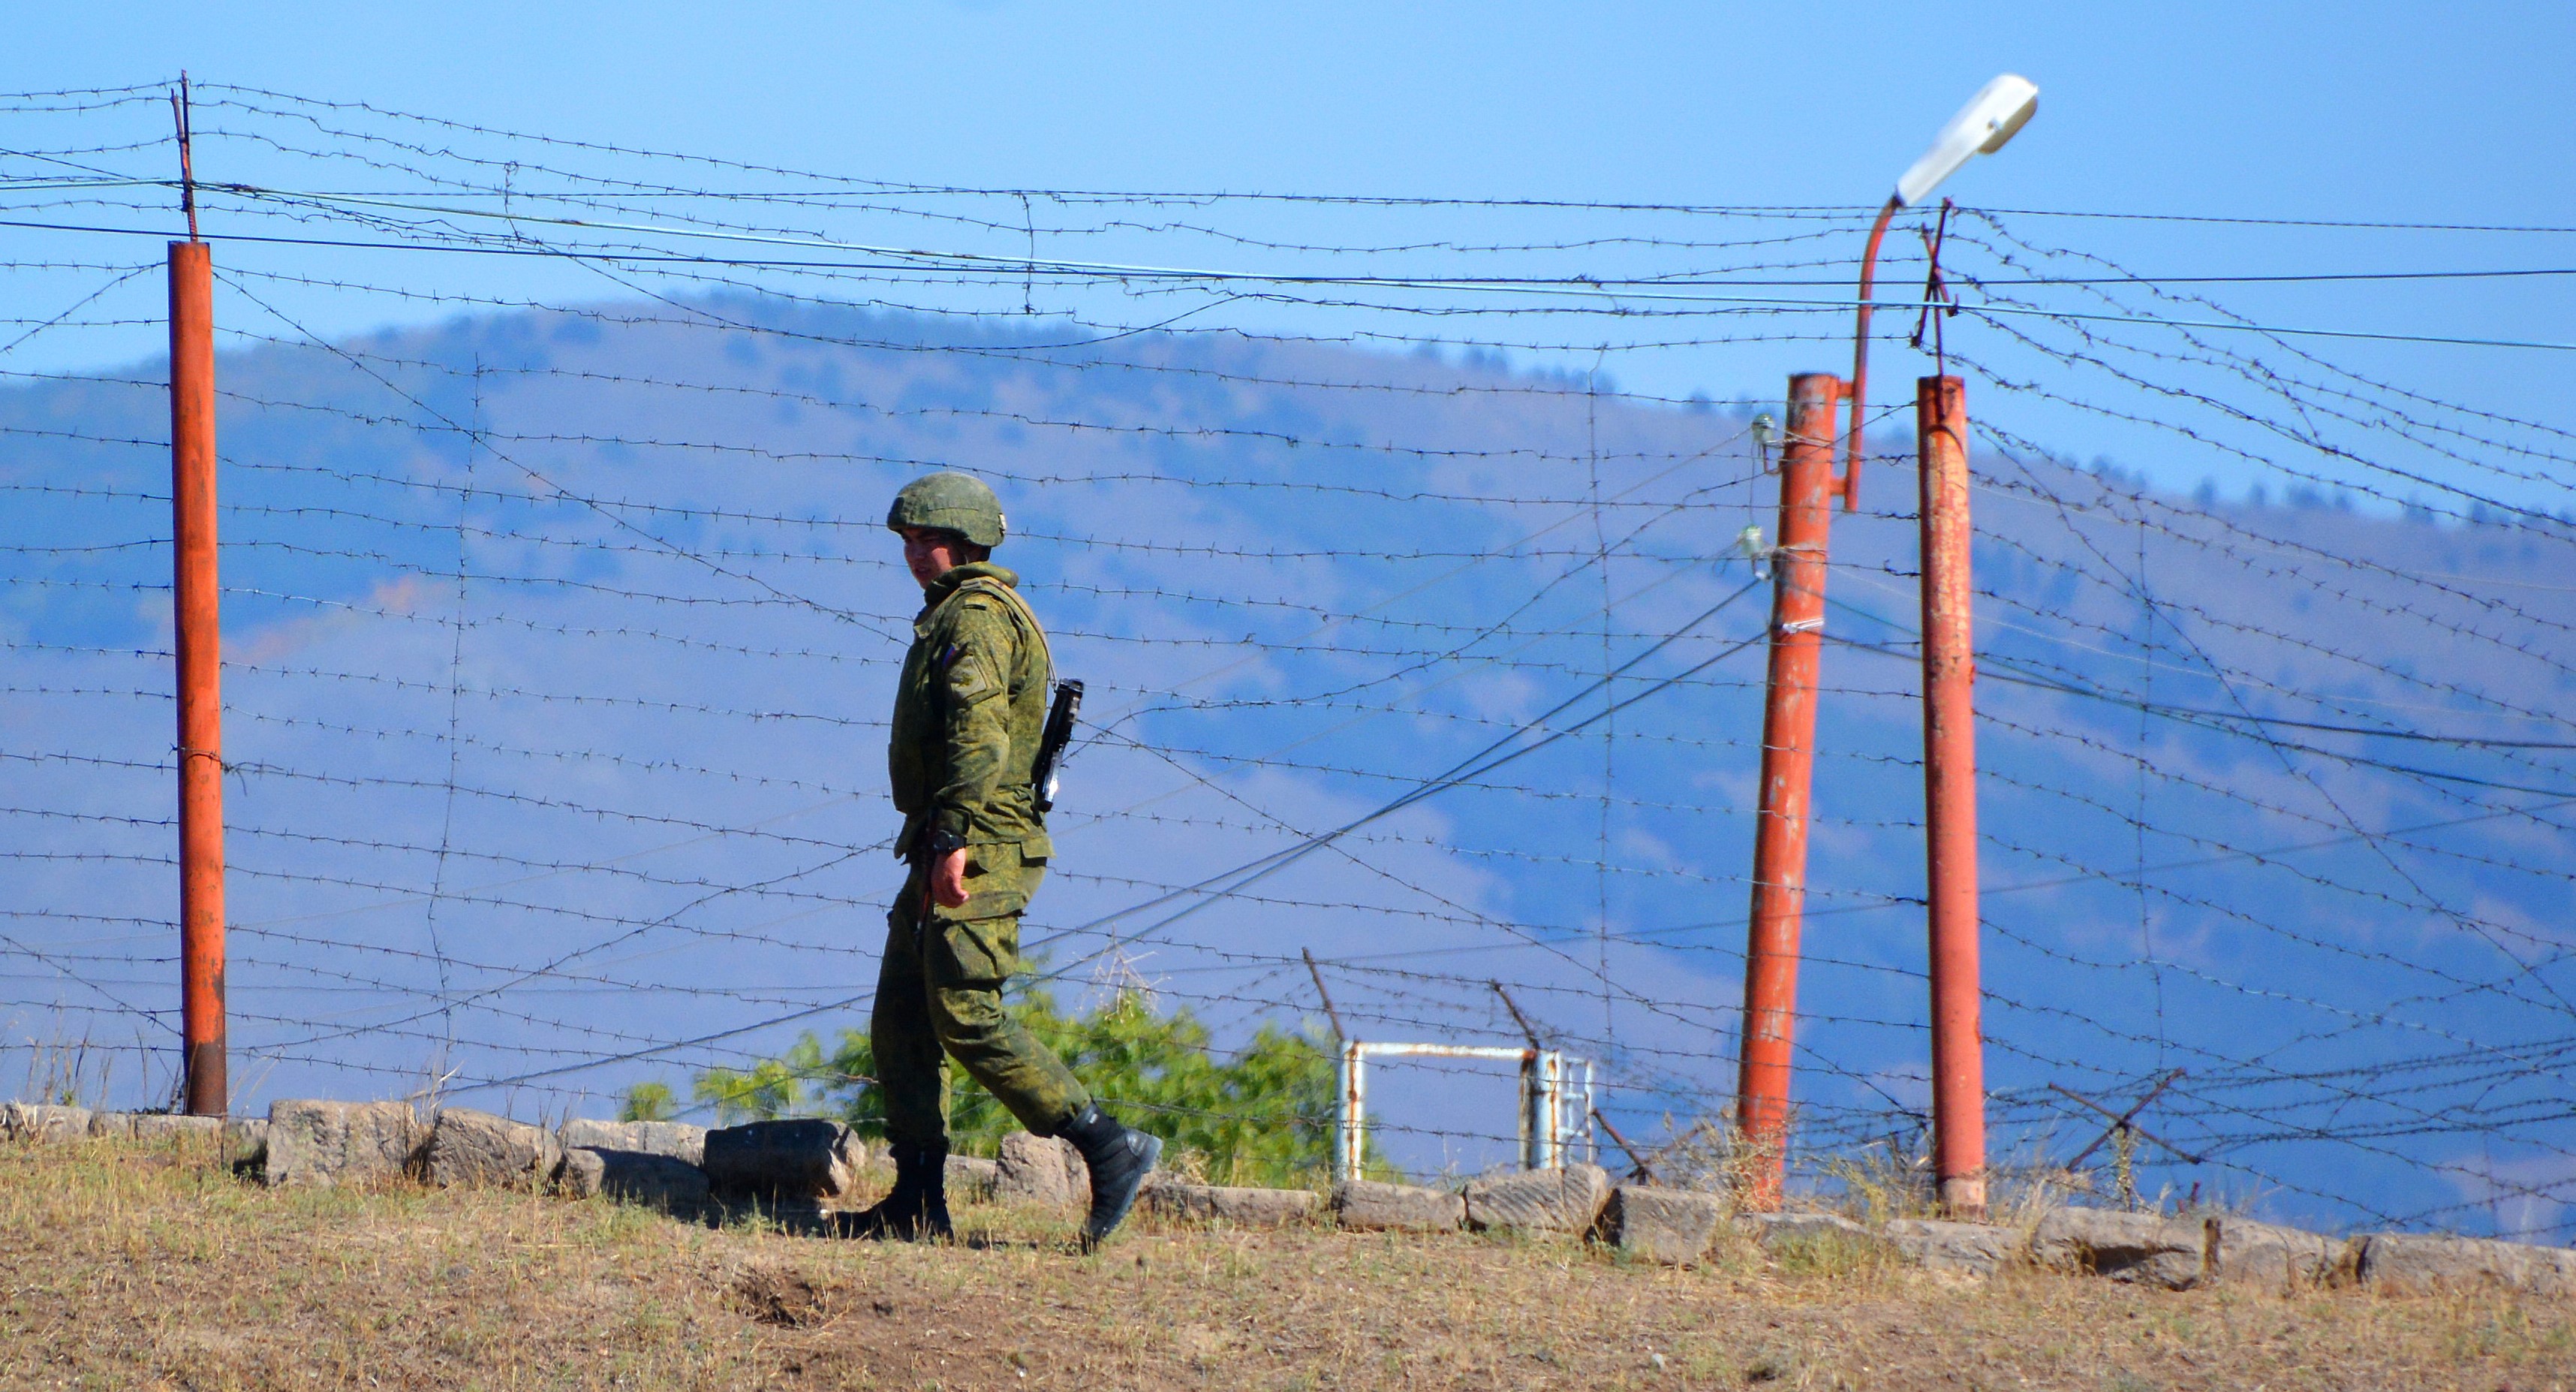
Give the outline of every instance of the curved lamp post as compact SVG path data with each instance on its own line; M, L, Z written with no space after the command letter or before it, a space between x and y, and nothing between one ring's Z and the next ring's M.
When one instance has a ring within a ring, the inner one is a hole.
M1899 178L1894 192L1877 217L1867 243L1859 279L1854 365L1849 388L1850 411L1842 491L1845 512L1857 509L1875 260L1894 213L1918 202L1977 154L1999 151L2036 112L2038 89L2029 80L2009 72L1990 81L1944 126L1929 149Z

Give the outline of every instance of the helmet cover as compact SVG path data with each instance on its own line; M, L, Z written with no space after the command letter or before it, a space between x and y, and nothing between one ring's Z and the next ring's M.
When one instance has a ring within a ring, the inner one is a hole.
M1003 542L1007 524L998 498L984 482L963 473L942 472L915 479L899 490L889 509L886 524L889 529L924 528L958 533L971 543L990 549Z

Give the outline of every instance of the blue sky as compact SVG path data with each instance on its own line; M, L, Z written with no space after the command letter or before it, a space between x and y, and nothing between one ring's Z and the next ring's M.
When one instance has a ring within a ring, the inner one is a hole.
M2021 70L2043 87L2041 116L2005 156L1973 166L1944 191L1988 207L2260 218L2572 225L2569 60L2576 9L2539 4L2335 6L2191 3L2149 5L1747 6L973 4L732 6L523 4L36 7L14 17L0 87L19 90L156 80L186 66L202 78L386 105L504 127L892 179L985 186L1207 189L1772 204L1873 204L1962 98L1997 70ZM2046 230L2155 275L2576 265L2576 236L2402 233L2050 220ZM2575 299L2560 280L2232 289L2228 303L2272 322L2381 331L2558 339ZM2544 394L2564 355L2507 350L2354 346L2345 360L2499 407Z
M2562 78L2576 19L2565 6L2356 4L2333 7L2222 3L1762 6L968 4L699 6L458 3L433 7L220 4L38 7L15 17L0 82L13 89L149 80L185 66L208 78L353 98L564 135L772 157L782 163L928 181L1818 203L1873 201L1963 96L1998 69L2023 70L2044 87L2044 116L2012 154L1954 191L1990 203L2121 211L2499 222L2566 221L2570 96Z

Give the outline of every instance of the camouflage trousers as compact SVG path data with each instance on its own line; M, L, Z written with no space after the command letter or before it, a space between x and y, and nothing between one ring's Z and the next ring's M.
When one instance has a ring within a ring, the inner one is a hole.
M1001 987L1018 966L1018 914L1044 877L1044 862L1022 865L1016 845L978 845L970 850L969 902L953 910L928 902L926 866L916 863L892 909L871 1020L871 1038L889 1139L919 1143L946 1137L950 1095L943 1054L953 1058L1032 1132L1051 1136L1092 1102L1090 1095L1064 1064L1005 1009ZM1007 907L1009 912L978 915L984 906Z

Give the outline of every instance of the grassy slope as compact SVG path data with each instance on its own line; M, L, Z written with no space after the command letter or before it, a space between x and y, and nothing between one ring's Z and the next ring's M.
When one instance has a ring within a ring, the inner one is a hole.
M684 1225L629 1208L489 1192L273 1192L240 1183L189 1151L98 1142L0 1152L0 1384L70 1386L1187 1387L1630 1387L1634 1386L2215 1388L2576 1387L2576 1306L2490 1294L2396 1299L2359 1294L2160 1293L2027 1273L1976 1286L1842 1256L1781 1268L1740 1252L1692 1272L1635 1267L1572 1243L1294 1231L1259 1235L1138 1229L1095 1260L1069 1254L1063 1224L989 1208L962 1212L969 1243L951 1248L862 1245Z

